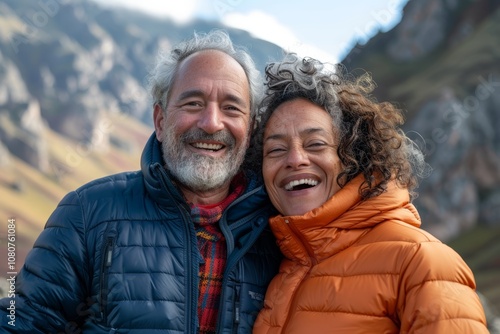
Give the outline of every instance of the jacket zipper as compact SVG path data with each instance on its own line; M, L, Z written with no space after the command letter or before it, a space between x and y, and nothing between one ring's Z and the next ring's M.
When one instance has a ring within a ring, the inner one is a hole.
M235 332L240 322L240 285L237 285L235 288L235 303L234 310L235 308L234 314L234 316Z
M234 325L234 333L237 333L238 326L241 319L239 296L240 294L240 286L238 282L235 288L235 297L234 307L235 313L233 317ZM238 198L229 205L226 209L223 215L220 220L221 221L226 220L226 212L234 205L244 200L248 197L259 191L261 187L258 187ZM232 245L228 245L227 252L227 256L228 260L226 264L225 272L230 270L227 268L231 268L238 263L241 258L233 259L229 262L230 253L232 253L234 247ZM224 321L225 315L223 312L219 312L216 328L217 326L216 333L220 333L223 328ZM221 290L220 302L222 303L225 298L225 291L227 287L228 275L224 274L222 283ZM247 217L244 220L244 224L255 219L260 215L261 210L257 210L251 217ZM247 242L247 249L251 247L256 238ZM228 231L224 230L223 225L221 225L221 229L227 240ZM262 232L254 234L258 237ZM236 223L238 226L243 222ZM242 253L246 255L246 252Z
M193 297L193 293L199 288L195 284L196 280L193 278L192 257L191 246L192 244L191 239L191 235L190 224L192 224L191 220L186 218L184 214L184 226L186 242L187 246L186 257L186 267L188 272L186 276L187 280L186 284L187 288L187 299L188 315L185 322L186 326L186 333L196 332L192 327L194 326L194 323L198 324L197 313L197 299ZM196 321L192 321L192 319L196 319Z
M103 256L100 287L101 285L100 294L100 320L106 325L107 317L105 311L107 300L108 291L107 290L108 286L108 282L107 278L109 269L112 263L112 259L114 242L114 237L108 237L105 244Z
M241 288L239 283L235 286L234 299L234 309L233 324L233 328L232 333L237 334L238 332L238 327L241 320L240 317L240 290Z
M186 301L187 310L185 320L185 333L196 333L197 329L195 324L198 324L198 318L197 307L198 299L193 297L194 292L198 290L198 286L195 286L197 281L193 279L192 256L191 247L192 249L191 231L190 226L192 226L192 222L188 213L184 207L180 208L183 219L186 244L186 266L187 270L186 277L187 280L186 285L186 293L187 303ZM168 189L164 179L168 177L164 169L160 164L156 164L155 168L160 174L159 178L163 188ZM199 295L196 292L195 296ZM194 322L193 319L197 319Z

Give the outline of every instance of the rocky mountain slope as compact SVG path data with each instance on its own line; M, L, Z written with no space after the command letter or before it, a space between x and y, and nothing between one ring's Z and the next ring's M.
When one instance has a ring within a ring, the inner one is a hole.
M498 226L500 222L500 168L500 116L498 112L500 105L500 45L497 40L500 29L500 2L494 0L466 1L422 0L409 2L405 8L403 21L391 31L377 36L365 45L355 47L343 62L351 69L363 68L371 72L379 86L374 93L381 100L395 101L408 112L407 130L415 141L423 148L434 171L430 177L423 182L419 192L421 196L417 201L427 228L440 237L448 240L480 221L485 224Z

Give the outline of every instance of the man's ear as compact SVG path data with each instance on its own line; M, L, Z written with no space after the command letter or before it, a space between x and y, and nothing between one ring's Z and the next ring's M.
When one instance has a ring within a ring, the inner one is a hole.
M154 106L153 120L155 129L156 135L157 140L161 142L163 137L163 126L164 114L163 109L158 102Z

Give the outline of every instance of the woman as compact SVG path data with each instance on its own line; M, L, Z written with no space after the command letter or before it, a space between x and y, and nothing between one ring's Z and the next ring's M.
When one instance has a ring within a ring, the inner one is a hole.
M256 152L262 157L262 174L271 201L281 214L271 219L270 223L284 257L279 273L270 284L265 299L265 305L254 326L253 333L475 333L487 333L484 313L475 289L473 274L458 254L431 235L419 228L421 222L417 211L411 203L418 177L428 169L421 153L399 128L403 121L400 111L388 103L376 103L368 94L374 85L367 76L351 83L335 71L328 70L321 62L308 58L302 59L292 54L279 63L269 64L266 69L267 91L255 136Z

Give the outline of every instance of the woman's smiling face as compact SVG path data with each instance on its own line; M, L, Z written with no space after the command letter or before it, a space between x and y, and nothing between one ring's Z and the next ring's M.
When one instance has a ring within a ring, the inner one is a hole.
M284 216L302 215L309 211L322 205L334 194L340 189L336 181L337 176L340 172L342 167L337 152L338 138L330 115L322 108L306 99L298 98L284 103L277 107L268 121L264 133L263 160L263 174L266 188L273 204Z

